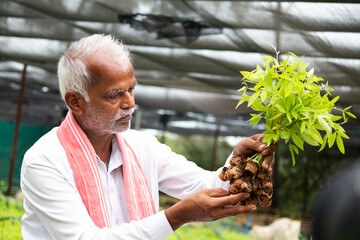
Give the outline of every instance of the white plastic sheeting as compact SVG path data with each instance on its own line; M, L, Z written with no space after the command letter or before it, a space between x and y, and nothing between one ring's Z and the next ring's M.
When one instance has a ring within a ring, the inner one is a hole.
M175 111L170 120L199 121L199 119L189 116L189 112L216 116L215 125L228 129L222 135L241 135L255 132L251 127L233 128L235 123L248 119L249 109L244 107L235 110L236 104L240 97L235 90L241 87L239 70L251 70L263 62L260 56L275 55L271 45L276 45L282 54L290 51L305 58L315 70L316 75L324 78L335 90L334 95L340 95L339 107L352 105L354 114L360 117L360 1L189 1L171 0L155 1L139 0L135 1L119 0L17 0L13 1L1 0L0 6L0 117L4 120L14 120L21 73L24 64L28 65L23 113L23 122L42 124L54 124L61 119L65 108L59 97L56 76L56 64L59 57L73 41L94 33L103 33L112 34L122 39L131 50L134 57L135 74L139 83L136 93L138 108L149 114L142 114L143 126L154 127L158 126L159 109L167 109ZM351 122L350 130L354 135L359 135L359 119ZM184 124L183 132L199 132L199 127L192 128ZM201 132L211 134L214 130L206 129Z

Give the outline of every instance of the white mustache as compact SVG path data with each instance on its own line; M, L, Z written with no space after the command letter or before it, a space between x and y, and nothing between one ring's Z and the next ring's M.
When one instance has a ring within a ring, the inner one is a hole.
M124 110L120 112L116 115L116 119L120 119L129 115L132 115L134 112L134 108L130 108L132 109Z

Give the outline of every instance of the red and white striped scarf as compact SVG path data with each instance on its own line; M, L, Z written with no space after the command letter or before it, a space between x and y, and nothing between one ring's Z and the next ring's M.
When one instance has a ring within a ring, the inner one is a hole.
M77 189L86 208L95 225L101 228L106 227L110 228L111 226L108 210L96 159L96 153L91 143L74 118L70 110L65 119L57 130L57 135L61 144L65 150L67 158L73 173ZM146 179L139 162L135 154L130 146L126 141L121 134L115 134L122 155L123 169L123 174L126 198L130 220L138 220L156 213L154 202L150 193L149 186Z

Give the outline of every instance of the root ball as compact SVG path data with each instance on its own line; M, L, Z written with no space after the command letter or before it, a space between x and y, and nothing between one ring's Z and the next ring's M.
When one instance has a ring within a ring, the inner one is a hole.
M263 207L268 207L271 205L273 192L273 184L268 173L264 172L257 162L254 161L241 156L242 155L233 156L230 160L230 167L224 167L220 173L219 178L223 181L230 181L229 192L232 194L242 193L243 192L250 193L250 197L241 203L246 205L253 204L255 205L259 203Z

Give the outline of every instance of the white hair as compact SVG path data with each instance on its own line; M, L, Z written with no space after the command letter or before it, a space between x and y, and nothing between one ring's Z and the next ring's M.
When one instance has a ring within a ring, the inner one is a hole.
M65 101L65 95L67 91L74 91L81 94L88 103L89 101L88 92L93 83L92 75L88 65L88 60L95 56L114 56L114 59L121 64L124 71L128 66L128 64L131 60L129 50L125 47L121 41L110 35L96 34L83 38L76 42L72 43L67 52L60 58L57 71L59 83L59 87L62 99Z

